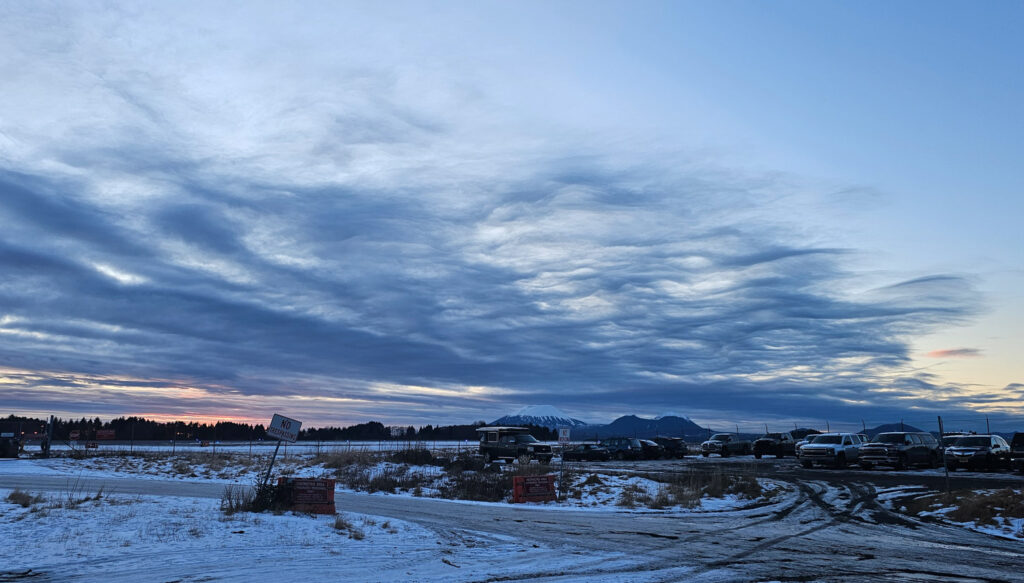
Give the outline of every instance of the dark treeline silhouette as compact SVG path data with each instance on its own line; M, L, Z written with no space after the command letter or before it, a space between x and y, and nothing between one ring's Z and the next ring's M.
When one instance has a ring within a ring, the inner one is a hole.
M133 416L116 418L104 423L98 418L91 419L69 420L56 418L54 422L53 437L58 442L68 440L72 431L79 431L79 440L94 440L98 430L113 430L115 440L192 440L209 441L224 440L241 441L267 438L263 424L253 425L231 422L217 422L212 424L180 421L168 422L161 422ZM0 421L0 425L6 431L22 431L26 433L42 433L46 431L46 420L36 419L11 415Z
M133 416L116 418L105 423L98 418L74 420L55 419L53 435L55 441L67 441L72 431L79 431L79 440L94 440L98 430L114 430L114 439L148 441L160 440L241 441L267 439L264 424L253 425L231 422L217 422L213 424L180 421L161 422ZM486 424L482 422L463 425L432 426L428 424L417 429L413 426L401 427L386 426L379 422L373 421L346 427L326 427L301 429L298 439L302 441L380 441L384 440L431 441L478 440L476 429ZM0 431L42 433L46 430L46 420L10 415L0 421ZM541 441L557 440L557 431L543 427L530 425L532 435Z

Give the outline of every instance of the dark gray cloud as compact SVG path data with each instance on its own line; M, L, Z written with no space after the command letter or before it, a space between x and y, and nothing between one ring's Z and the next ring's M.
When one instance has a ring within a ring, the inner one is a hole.
M978 304L964 278L943 275L900 282L858 296L849 290L842 262L849 250L801 246L772 225L705 221L700 209L703 191L632 189L633 171L608 169L603 161L573 159L570 170L544 168L493 182L445 185L487 192L455 210L445 206L445 194L407 184L394 190L356 187L290 188L254 182L238 197L236 181L224 192L201 171L177 176L185 195L161 198L123 217L73 196L76 185L10 173L3 176L2 214L8 235L0 239L0 263L11 276L0 291L7 319L0 340L0 361L11 367L130 378L140 386L157 377L167 386L201 386L211 394L345 396L393 406L397 416L449 401L502 409L503 404L543 400L585 412L596 397L605 409L743 410L771 416L821 417L823 412L842 410L854 418L867 407L896 414L906 403L874 389L892 384L892 373L907 363L910 337L970 316ZM386 393L374 389L377 383L446 388L446 395ZM907 378L914 391L896 396L919 399L935 384ZM461 388L472 385L500 389L480 398ZM319 379L314 387L294 382L308 375ZM86 399L84 389L64 395L72 401ZM138 395L150 407L164 397ZM55 238L31 236L52 228Z

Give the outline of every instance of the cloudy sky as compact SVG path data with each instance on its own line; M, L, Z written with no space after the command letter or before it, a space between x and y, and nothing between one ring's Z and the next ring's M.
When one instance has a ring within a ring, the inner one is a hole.
M675 2L257 3L21 2L0 7L0 413L257 420L277 411L316 425L378 420L401 425L489 420L528 404L550 404L586 421L605 422L626 413L652 416L671 411L705 423L875 422L952 418L965 425L989 417L1009 426L1024 415L1024 243L1022 239L1024 134L1024 7L1020 4Z

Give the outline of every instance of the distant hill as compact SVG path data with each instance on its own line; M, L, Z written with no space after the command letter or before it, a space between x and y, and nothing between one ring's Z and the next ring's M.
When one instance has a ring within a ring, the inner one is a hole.
M691 440L706 437L708 431L686 418L671 415L653 419L645 419L630 414L619 418L606 425L590 425L582 427L574 427L572 431L572 439L576 440L595 439L616 436L647 438L659 436L684 437Z
M506 415L494 421L490 425L503 426L517 426L532 425L556 429L561 426L574 427L587 426L586 422L570 417L556 407L545 405L535 405L525 407L510 415Z
M880 433L889 432L900 432L904 431L909 432L922 432L923 430L905 423L892 423L888 424L885 424L872 428L866 430L866 435L871 438Z

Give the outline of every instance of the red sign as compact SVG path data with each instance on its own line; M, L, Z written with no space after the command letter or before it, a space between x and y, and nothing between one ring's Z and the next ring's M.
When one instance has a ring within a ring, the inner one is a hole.
M555 475L549 473L548 475L530 476L515 476L513 479L513 503L553 501L557 499L555 487Z
M75 431L71 431L69 437L71 441L75 441L79 440L80 436L80 432L77 430L73 430Z
M290 478L280 477L278 481L278 487L282 493L282 497L289 505L292 510L321 514L335 514L335 481L331 479L303 478Z
M96 440L111 440L115 439L115 430L96 430Z

